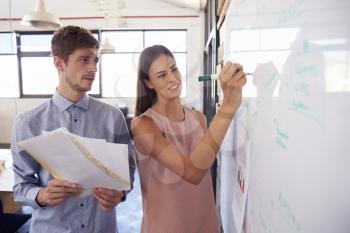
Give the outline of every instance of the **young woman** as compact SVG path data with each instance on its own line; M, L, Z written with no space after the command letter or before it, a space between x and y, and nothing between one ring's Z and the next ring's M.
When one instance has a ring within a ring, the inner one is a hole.
M242 92L242 87L247 81L241 65L227 62L220 73L219 78L223 93L223 102L208 129L206 119L203 113L189 108L181 104L180 98L181 90L181 77L173 55L166 47L159 45L146 48L139 58L136 111L136 117L132 122L131 128L135 140L141 184L143 203L142 233L220 233L215 205L209 168L214 160L235 112L241 104Z

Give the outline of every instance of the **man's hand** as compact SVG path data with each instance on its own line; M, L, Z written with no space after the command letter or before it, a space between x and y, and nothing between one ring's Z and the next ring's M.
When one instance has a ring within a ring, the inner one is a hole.
M79 195L82 191L82 188L78 187L79 186L75 183L64 180L55 179L51 180L50 180L46 188L41 188L38 193L36 199L37 203L42 206L49 205L51 206L60 204L70 197Z
M103 188L93 188L92 193L94 197L98 200L100 208L104 211L109 211L113 209L121 200L121 199L124 195L124 193L123 192L111 189Z

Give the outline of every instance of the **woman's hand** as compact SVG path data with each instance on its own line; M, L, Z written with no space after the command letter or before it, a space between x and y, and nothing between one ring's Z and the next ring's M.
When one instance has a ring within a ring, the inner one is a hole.
M239 107L241 103L242 99L242 88L246 82L246 77L243 68L240 64L227 61L219 74L219 78L223 94L223 101L221 107L221 111L224 111L226 113L231 113L236 111Z

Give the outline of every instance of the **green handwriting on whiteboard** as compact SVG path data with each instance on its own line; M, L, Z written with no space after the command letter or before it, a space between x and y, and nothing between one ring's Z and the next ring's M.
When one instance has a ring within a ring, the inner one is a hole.
M310 44L309 41L308 41L304 39L303 44L303 48L305 52L308 52L310 48Z
M276 137L276 143L280 149L282 149L286 150L287 148L287 147L283 141L282 142L281 138Z
M260 223L265 233L272 233L272 231L270 227L268 225L265 218L262 214L261 211L259 215L260 219Z
M276 138L275 138L277 146L281 149L282 149L286 150L287 148L285 141L289 140L288 139L288 134L282 131L279 127L278 123L276 119L274 119L274 123L276 126Z
M290 205L286 199L282 194L280 191L277 199L279 207L281 211L280 214L282 214L287 220L291 227L294 232L300 232L301 228L300 224L297 219Z
M288 5L279 15L278 19L278 23L281 24L287 23L296 19L301 15L302 15L302 7L304 0L295 0L292 4Z
M305 104L301 102L297 102L293 101L291 105L291 110L298 112L300 112L304 111L304 112L309 110L309 109Z
M331 45L325 45L319 46L315 46L315 45L314 43L312 47L312 45L308 40L304 39L303 42L303 50L305 53L316 52L324 52L322 51L331 49ZM298 55L302 55L304 54L300 54Z
M304 65L302 66L297 68L295 72L298 75L303 75L305 74L311 76L315 76L316 74L316 67L313 65Z
M277 72L274 72L269 79L264 82L264 86L265 88L269 87L274 80L276 80L277 76Z
M311 111L309 107L302 102L298 102L293 100L290 106L289 105L290 110L295 111L295 112L300 114L312 120L320 126L318 127L324 128L324 124L321 122L319 118L315 116L315 114Z
M308 90L309 86L308 84L304 83L299 83L295 85L295 91L300 93L306 96L309 96L310 94Z

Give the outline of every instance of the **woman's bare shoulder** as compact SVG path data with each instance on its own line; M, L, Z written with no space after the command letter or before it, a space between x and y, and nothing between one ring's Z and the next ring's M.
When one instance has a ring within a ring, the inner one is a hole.
M200 123L200 124L204 131L207 129L207 119L205 115L201 111L195 110L194 110L197 117Z
M141 115L134 118L131 123L131 129L133 133L148 131L153 128L155 128L155 124L153 120L149 117L145 115Z

